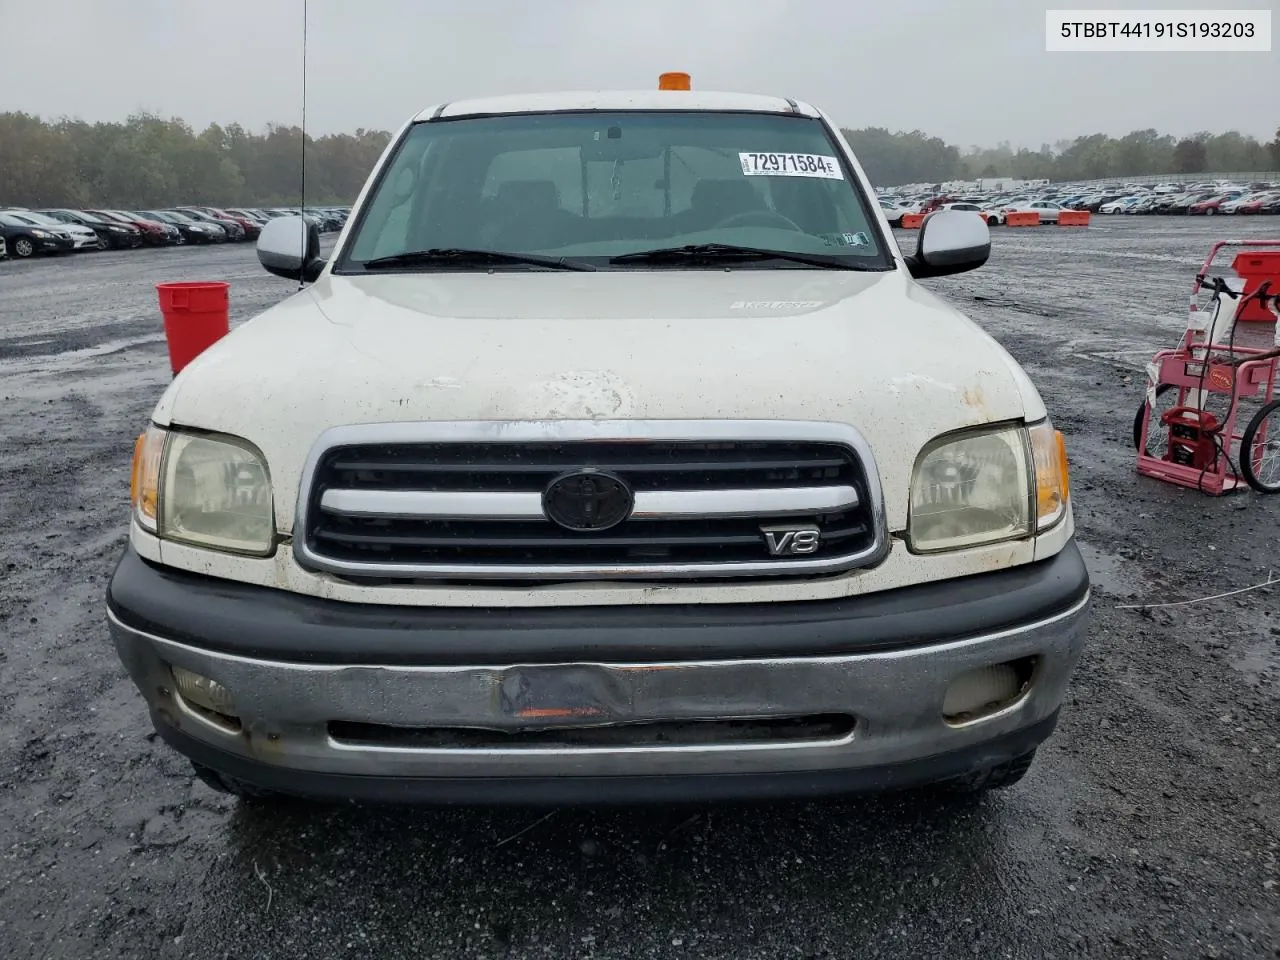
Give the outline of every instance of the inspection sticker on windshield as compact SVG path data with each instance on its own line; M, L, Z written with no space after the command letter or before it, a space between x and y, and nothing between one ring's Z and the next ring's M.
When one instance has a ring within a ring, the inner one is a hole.
M833 156L787 153L756 153L740 152L739 156L743 174L748 175L804 177L811 177L831 179L843 179L843 172L837 158Z

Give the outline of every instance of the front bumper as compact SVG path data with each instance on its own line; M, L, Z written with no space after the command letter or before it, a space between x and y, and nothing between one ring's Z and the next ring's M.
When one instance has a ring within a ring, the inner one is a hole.
M216 770L272 789L336 799L553 802L795 795L897 787L963 774L1025 753L1049 735L1087 633L1088 577L1074 541L1058 556L1034 565L847 600L760 605L482 610L367 607L309 598L164 570L126 552L108 590L108 619L118 652L149 705L157 729L177 750ZM775 721L812 716L849 716L852 728L809 738L626 743L578 734L634 724L727 720ZM954 726L940 714L944 693L955 676L974 668L1035 656L1037 665L1021 697L996 714ZM192 706L176 693L171 664L220 682L234 697L239 729ZM466 731L463 737L439 739L440 731Z

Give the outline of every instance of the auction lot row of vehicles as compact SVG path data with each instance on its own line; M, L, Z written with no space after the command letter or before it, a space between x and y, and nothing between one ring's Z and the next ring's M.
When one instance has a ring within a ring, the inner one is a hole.
M303 215L323 232L340 231L350 209L346 207L304 208L221 208L198 206L132 210L109 208L84 209L0 207L0 258L26 259L34 256L97 250L168 246L184 244L239 242L256 240L265 224L276 218Z
M1150 186L1135 184L1085 188L1068 184L1045 186L1031 193L950 195L942 194L899 195L888 191L881 194L879 203L893 226L901 226L903 215L914 213L927 213L934 209L954 209L977 212L991 225L1004 224L1009 213L1037 212L1042 222L1055 223L1061 210L1077 210L1103 214L1255 215L1280 214L1280 183L1258 181L1247 184L1235 184L1223 181L1208 181L1184 187L1168 184Z

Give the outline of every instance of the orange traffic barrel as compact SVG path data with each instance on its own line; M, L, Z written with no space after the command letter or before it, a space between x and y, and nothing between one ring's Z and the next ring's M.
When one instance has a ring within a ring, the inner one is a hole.
M197 356L229 331L229 282L176 282L157 284L157 288L172 371L176 375Z

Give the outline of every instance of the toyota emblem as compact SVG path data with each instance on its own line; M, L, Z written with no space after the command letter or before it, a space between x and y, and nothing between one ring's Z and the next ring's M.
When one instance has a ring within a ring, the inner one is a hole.
M626 520L631 514L634 504L634 494L620 477L601 471L585 469L558 477L549 484L542 496L544 512L549 519L564 529L581 532L606 530Z

